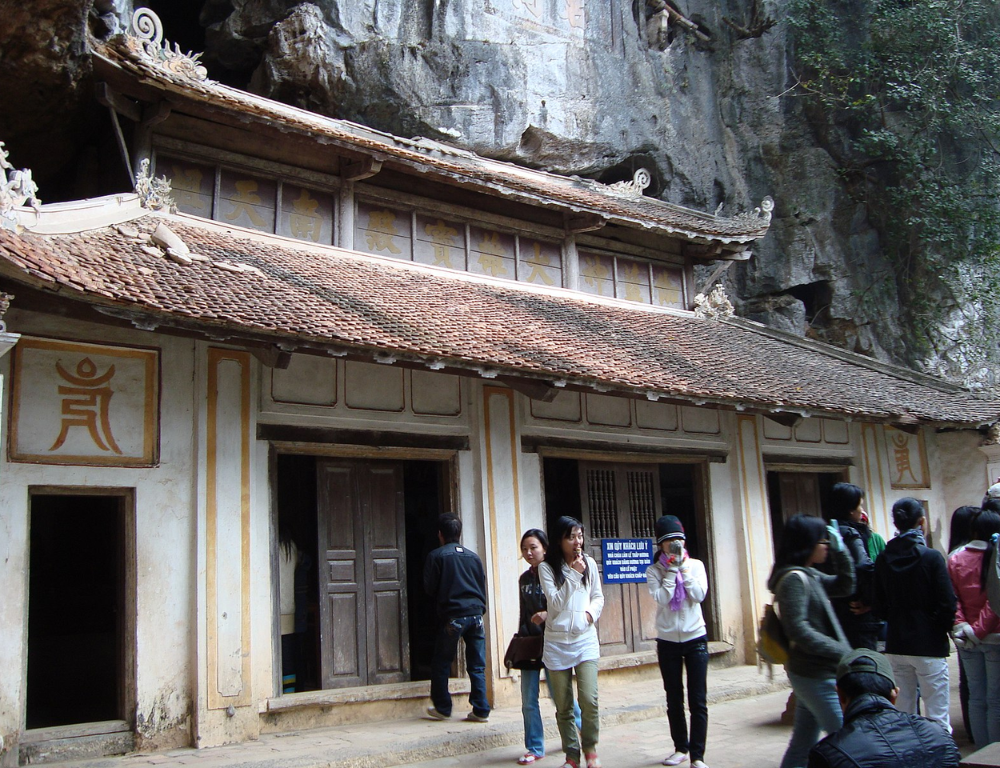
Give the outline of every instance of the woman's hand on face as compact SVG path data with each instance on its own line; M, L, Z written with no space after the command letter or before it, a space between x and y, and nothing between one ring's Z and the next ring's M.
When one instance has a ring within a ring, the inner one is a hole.
M571 568L582 574L586 572L586 563L583 555L581 552L576 558L571 565Z
M546 621L547 615L547 611L539 611L532 616L530 620L533 624L537 625L541 625Z

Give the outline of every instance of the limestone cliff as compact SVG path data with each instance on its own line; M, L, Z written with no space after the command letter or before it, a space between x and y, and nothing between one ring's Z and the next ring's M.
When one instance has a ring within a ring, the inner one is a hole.
M769 193L777 202L771 231L750 260L725 274L726 288L743 316L867 354L935 372L978 385L993 386L997 353L963 341L944 353L911 346L900 306L905 286L871 277L888 271L878 231L869 221L865 206L850 195L827 148L807 120L792 77L786 0L226 0L146 3L163 17L167 38L201 51L212 78L328 115L347 118L402 135L432 137L517 163L611 182L627 178L641 165L654 176L648 194L702 210L745 211ZM107 34L131 9L120 0L47 0L44 6L61 9L63 46L55 53L45 30L28 18L21 19L21 48L0 47L0 61L10 68L12 49L32 74L35 92L44 89L86 114L86 56L82 44L87 10L92 34ZM57 122L74 110L47 112L38 103L24 114L0 116L0 133L20 166L35 164L44 200L46 176L91 178L78 170L88 155L79 148L44 159L30 140L20 153L16 139L34 134L25 125ZM37 64L51 57L68 63L63 72ZM13 96L25 99L32 89L19 87ZM52 185L69 195L67 185Z

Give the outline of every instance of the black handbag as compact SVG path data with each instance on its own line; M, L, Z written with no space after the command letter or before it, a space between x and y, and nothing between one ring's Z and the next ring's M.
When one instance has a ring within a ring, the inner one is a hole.
M538 669L542 667L541 660L543 649L543 634L521 636L515 633L508 646L504 658L504 664L506 668L525 669Z

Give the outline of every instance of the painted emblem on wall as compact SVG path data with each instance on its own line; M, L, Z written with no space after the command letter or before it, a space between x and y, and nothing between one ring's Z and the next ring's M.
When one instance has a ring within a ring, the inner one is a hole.
M158 420L159 352L152 350L23 337L14 350L9 451L11 461L60 464L147 466L155 464L158 457Z
M929 471L924 437L922 431L911 434L886 426L885 431L889 446L892 489L926 488L930 486Z

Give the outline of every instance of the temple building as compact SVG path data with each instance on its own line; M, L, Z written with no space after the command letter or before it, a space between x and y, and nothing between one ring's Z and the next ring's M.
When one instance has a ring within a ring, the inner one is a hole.
M657 516L675 513L686 524L689 550L707 564L711 589L705 605L713 664L751 664L777 530L791 513L821 513L825 490L842 479L863 486L874 529L891 537L890 507L902 495L925 502L931 543L942 547L951 509L977 500L1000 472L999 403L936 379L736 318L715 280L728 263L751 258L754 242L766 236L774 202L726 219L646 197L648 171L614 185L563 177L486 158L436 141L402 138L281 104L210 81L200 63L165 44L155 15L140 9L130 32L93 46L97 97L113 113L121 157L136 186L104 197L42 206L28 174L0 162L0 288L8 305L0 331L3 449L0 458L0 738L0 763L239 742L267 733L329 724L421 716L427 703L434 616L420 576L442 512L461 516L465 543L481 555L488 577L487 675L494 706L519 706L519 688L501 658L518 621L519 535L567 514L583 519L589 551L600 561L604 540L649 539ZM603 676L655 663L654 610L643 583L605 583L607 605L599 623ZM469 689L460 663L451 683L459 696ZM699 286L695 266L719 267Z

